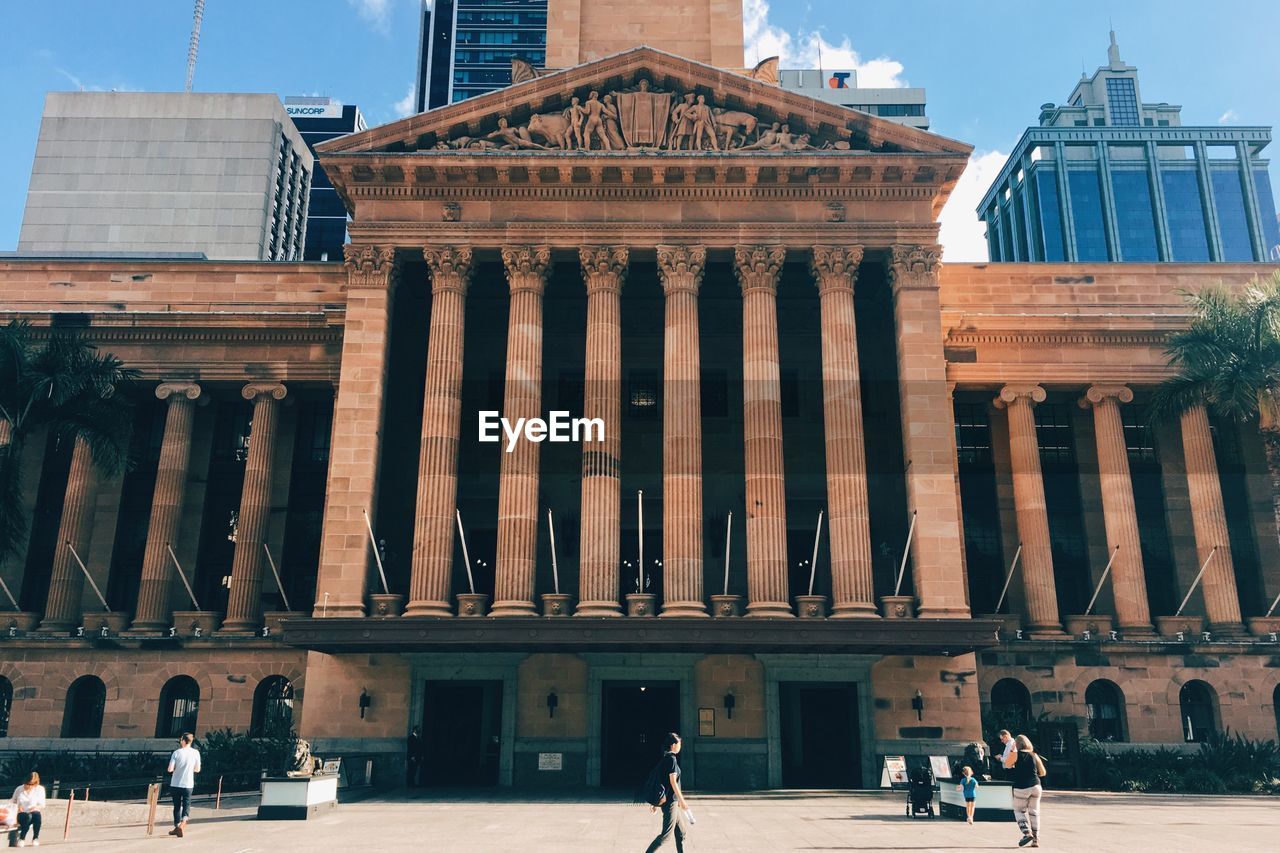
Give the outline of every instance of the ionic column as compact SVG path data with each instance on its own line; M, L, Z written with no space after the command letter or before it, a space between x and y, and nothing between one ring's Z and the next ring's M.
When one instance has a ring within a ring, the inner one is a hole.
M183 509L196 401L201 393L200 385L188 382L173 382L160 384L155 391L157 397L168 402L163 438L157 471L134 620L132 626L133 631L159 631L171 626L170 591L174 570L169 552L170 544L176 542Z
M281 383L248 383L241 391L242 397L253 402L248 451L238 517L227 613L222 630L228 632L256 631L261 622L261 599L263 552L269 525L278 404L286 396L286 388Z
M1007 409L1017 529L1022 548L1020 566L1024 585L1029 629L1033 632L1052 634L1061 633L1045 495L1033 409L1035 405L1046 400L1046 391L1038 385L1006 385L994 402L995 407Z
M1243 627L1227 524L1213 442L1207 413L1203 406L1195 406L1181 415L1181 429L1192 521L1197 553L1197 570L1217 547L1201 581L1206 610L1211 628L1218 632L1242 631Z
M98 477L93 467L91 450L82 438L76 438L74 445L61 518L51 569L50 581L44 617L38 629L43 632L63 632L79 625L82 617L81 600L85 576L67 544L71 544L83 559L88 550L92 534L98 483Z
M583 247L580 252L587 292L586 349L585 355L583 417L604 421L603 441L586 441L583 445L580 540L579 601L574 615L593 617L620 617L619 592L620 533L621 359L620 294L630 253L625 247Z
M538 509L539 461L540 443L519 440L510 452L503 452L500 465L495 598L492 615L496 617L537 615L534 604ZM551 262L548 246L504 247L501 252L511 293L509 315L503 416L511 420L541 417L541 389L543 324L542 299Z
M473 253L471 247L427 247L423 254L431 271L432 299L427 357L409 602L406 608L406 616L451 616L450 586L453 557L457 485L457 468L461 415L465 296L471 275Z
M659 271L665 295L663 467L663 558L664 600L661 615L673 617L706 617L703 583L702 440L700 394L700 343L698 321L698 293L705 265L705 246L657 246Z
M376 518L378 477L386 391L391 316L396 285L395 251L391 246L347 245L344 249L348 279L340 371L335 400L316 593L314 616L364 617L366 583L371 571L372 553L362 513Z
M1133 401L1133 392L1124 385L1093 385L1079 402L1081 407L1093 409L1102 501L1109 556L1114 552L1111 580L1118 624L1128 635L1153 634L1146 587L1141 542L1124 430L1119 405Z
M956 500L956 458L954 448L954 418L947 382L939 292L940 247L928 245L894 245L890 266L897 340L897 362L908 510L916 514L916 527L911 548L914 586L919 603L919 615L924 618L968 618L967 592L962 557L964 549L959 509Z
M738 246L735 252L735 265L743 296L743 371L746 522L748 576L748 616L792 617L789 597L787 562L785 486L776 295L779 277L785 257L785 248L777 246Z
M820 295L825 443L833 604L834 617L877 617L874 594L867 480L854 307L854 287L864 251L861 247L815 246L811 267Z

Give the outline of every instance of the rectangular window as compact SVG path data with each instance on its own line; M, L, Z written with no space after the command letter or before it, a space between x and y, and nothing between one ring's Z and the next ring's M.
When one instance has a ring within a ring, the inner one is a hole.
M1171 260L1177 262L1209 262L1210 256L1204 209L1197 173L1189 168L1171 169L1162 169L1161 176L1170 240Z
M1085 168L1074 168L1070 170L1068 179L1072 205L1078 260L1082 262L1108 261L1109 255L1098 172L1095 167Z
M1057 174L1048 168L1040 168L1035 173L1035 180L1033 184L1036 190L1035 207L1038 212L1037 221L1038 225L1037 238L1041 258L1047 262L1061 262L1066 260Z
M1154 216L1148 174L1146 170L1122 169L1111 172L1120 242L1121 259L1126 262L1154 262L1159 259L1156 240Z
M1106 78L1107 95L1109 104L1111 123L1116 126L1140 126L1140 118L1134 81L1129 78Z
M986 404L956 403L955 410L956 438L959 465L990 465L992 458L992 442L989 417Z
M1026 186L1023 182L1019 187L1012 200L1014 219L1015 238L1018 255L1018 259L1022 261L1029 261L1034 260L1028 251L1027 236L1028 232L1025 211L1023 205L1023 194L1026 190Z
M1245 197L1239 172L1235 167L1210 169L1218 220L1223 262L1250 262L1255 261L1246 214Z
M1070 413L1063 404L1045 403L1036 407L1035 414L1037 437L1042 465L1048 466L1075 466L1075 446L1070 417Z
M1264 246L1267 261L1280 261L1280 223L1277 219L1274 197L1269 175L1266 169L1254 169L1254 177L1258 198Z

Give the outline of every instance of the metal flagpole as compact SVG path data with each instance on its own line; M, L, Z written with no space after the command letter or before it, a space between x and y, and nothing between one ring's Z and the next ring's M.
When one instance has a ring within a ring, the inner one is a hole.
M265 552L279 591L281 595L286 611L292 611L279 574L277 566L273 558L266 542L262 542L262 546Z
M1199 584L1204 573L1219 547L1215 545L1201 567L1185 597L1174 616L1180 616L1192 595Z
M818 552L824 511L820 510L817 523L811 561L811 569L809 583L808 594L812 597L816 573L816 563Z
M1277 606L1280 605L1280 595L1277 595L1276 599L1272 602L1271 606L1267 612L1266 617L1271 617ZM15 604L16 607L16 601Z
M553 574L554 592L559 595L558 570L558 565L556 553L554 529L552 511L549 507L547 512L551 551L551 557Z
M93 579L89 571L69 540L65 543L75 559L103 606L106 612L110 612L110 608L96 583Z
M166 542L166 548L190 597L194 607L198 611L202 611L195 596L192 588L186 577L174 552L170 544Z
M639 534L638 541L638 584L637 593L644 593L644 526L643 503L643 491L638 489L638 530Z
M0 577L0 586L16 611L20 611L21 607L20 606L2 577Z
M1020 559L1022 548L1022 543L1020 542L1016 550L1014 559L1013 560L996 607L994 612L998 614L1005 598L1013 576Z
M732 513L730 510L727 515L726 537L725 542L724 577L724 594L728 596L729 584L730 550L731 543Z
M366 510L362 509L362 513L366 522L366 526L371 545L379 572L380 578L385 594L389 594L389 589L381 557L371 523L369 516Z
M463 551L470 592L475 595L474 581L465 536L465 534L460 514L460 510L455 509L455 514L456 522L459 533L461 547Z
M897 577L897 581L895 587L895 597L899 595L902 581L904 577L906 565L910 554L917 517L917 511L913 511L903 556Z
M1085 617L1090 615L1092 609L1110 572L1115 559L1120 549L1120 545L1116 545L1107 564L1090 601L1084 612Z

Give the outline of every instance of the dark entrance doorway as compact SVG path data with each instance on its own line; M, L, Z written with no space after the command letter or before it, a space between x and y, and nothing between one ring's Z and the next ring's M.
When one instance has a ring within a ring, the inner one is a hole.
M862 785L856 684L825 684L781 683L779 689L782 771L782 786L788 788L856 788Z
M654 764L661 755L663 734L679 730L679 685L674 682L605 682L602 686L602 752L601 782L603 787L634 789L640 787Z
M423 732L426 754L422 775L422 784L437 786L497 786L501 740L502 682L427 681L424 690Z

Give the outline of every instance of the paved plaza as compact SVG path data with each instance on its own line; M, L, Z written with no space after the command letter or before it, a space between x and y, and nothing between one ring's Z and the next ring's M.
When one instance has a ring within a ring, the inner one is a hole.
M434 792L416 797L393 797L343 804L331 814L305 822L257 822L249 809L195 812L191 833L181 841L167 836L163 825L152 840L143 838L139 826L73 830L70 842L61 843L61 826L47 825L45 846L108 851L154 851L162 847L229 853L315 849L427 850L439 853L505 853L511 851L570 853L642 853L659 824L647 807L600 799L558 799L475 794L448 796ZM686 850L725 853L775 853L779 851L925 851L1017 849L1018 831L1013 823L968 826L958 821L905 818L900 796L876 793L780 792L766 794L690 796L696 819ZM1094 853L1149 851L1274 851L1280 832L1280 801L1266 797L1213 797L1061 793L1046 795L1042 847Z

